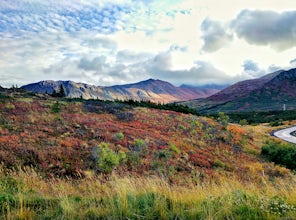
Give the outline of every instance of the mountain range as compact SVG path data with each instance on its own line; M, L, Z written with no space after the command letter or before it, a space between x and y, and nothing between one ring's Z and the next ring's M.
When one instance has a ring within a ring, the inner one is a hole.
M26 90L38 93L48 93L50 94L59 89L61 85L63 86L67 97L76 98L81 97L85 99L122 100L127 100L131 99L165 103L176 102L183 104L196 109L201 113L233 112L244 111L261 111L280 110L284 109L291 110L296 109L296 68L288 70L280 70L266 75L256 79L241 81L223 89L214 85L209 85L202 87L196 87L184 85L177 87L167 82L159 80L151 79L132 84L116 85L107 87L97 86L81 83L76 83L72 81L43 81L23 86L22 88Z
M242 81L228 87L213 95L203 99L199 99L182 102L192 108L195 108L202 113L215 113L220 111L225 112L250 111L259 111L280 110L284 109L284 104L286 109L296 109L296 69L292 69L288 70L280 70L266 75L260 78Z
M37 93L46 93L51 94L55 91L59 91L61 84L65 91L67 97L74 98L94 99L111 100L127 100L131 99L140 101L141 100L165 103L181 101L207 97L221 90L220 87L216 88L212 84L209 88L205 87L201 88L183 85L179 87L177 87L167 82L153 79L149 79L134 84L116 85L107 87L91 85L82 83L78 83L71 81L55 81L49 80L25 85L20 88Z

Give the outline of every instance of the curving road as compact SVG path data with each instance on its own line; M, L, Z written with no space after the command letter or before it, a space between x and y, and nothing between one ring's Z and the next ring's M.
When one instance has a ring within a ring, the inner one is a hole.
M292 127L280 130L273 133L273 135L285 141L296 144L296 137L291 135L292 132L296 131L296 126Z

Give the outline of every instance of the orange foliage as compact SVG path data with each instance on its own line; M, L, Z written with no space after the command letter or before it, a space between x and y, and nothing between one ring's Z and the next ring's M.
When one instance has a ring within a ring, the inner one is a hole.
M240 144L242 142L244 135L245 137L247 133L246 132L241 126L232 124L227 126L227 131L229 131L231 135L231 140L233 144Z

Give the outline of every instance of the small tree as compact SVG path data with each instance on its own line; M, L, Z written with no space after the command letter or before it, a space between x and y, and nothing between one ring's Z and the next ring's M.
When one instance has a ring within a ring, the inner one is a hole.
M217 119L219 123L221 123L224 128L226 128L229 122L229 116L224 114L223 112L219 112L218 115L218 119Z
M103 173L111 173L114 168L121 163L125 161L126 157L126 155L124 152L120 151L117 153L110 149L107 143L103 142L99 145L99 146L94 149L94 157L96 164L96 166L97 170Z
M60 86L59 97L66 97L66 95L63 85L61 84Z

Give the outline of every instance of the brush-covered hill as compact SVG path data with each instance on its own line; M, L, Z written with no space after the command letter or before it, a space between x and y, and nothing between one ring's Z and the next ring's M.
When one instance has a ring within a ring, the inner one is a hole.
M203 99L190 101L184 103L193 108L197 108L200 112L209 113L213 113L221 111L225 112L248 111L262 111L279 110L283 109L283 105L286 104L286 108L291 110L296 108L296 69L291 69L286 71L282 70L269 74L257 79L248 80L239 82L207 98Z
M179 113L172 111L136 107L119 102L54 98L50 96L17 90L5 90L0 93L0 216L5 219L178 219L292 219L296 214L295 190L296 180L291 171L268 162L260 156L260 149L264 139L271 139L265 127L244 127L215 121L209 118Z
M8 167L13 167L17 165L26 166L31 166L47 175L62 176L85 176L86 171L91 170L101 173L108 173L113 170L120 174L128 172L142 174L161 174L173 179L184 175L191 179L192 172L196 172L200 177L215 176L222 172L242 178L248 173L250 164L261 162L254 155L248 153L251 147L254 151L259 150L252 141L252 135L239 125L230 125L226 127L206 117L200 117L170 111L145 108L137 108L121 102L117 102L89 100L56 99L46 95L35 96L30 93L15 92L11 91L2 94L0 102L0 160ZM99 156L103 149L119 157L119 152L123 158L117 158L111 167L100 164Z
M55 91L59 90L61 85L63 86L67 97L74 98L94 99L109 100L130 100L130 99L139 101L143 100L155 102L166 103L178 101L194 99L199 98L204 98L209 96L219 91L218 89L209 88L186 87L188 88L177 87L167 82L159 80L149 79L150 80L142 81L137 83L131 84L110 86L108 87L96 86L82 83L78 83L71 81L43 81L36 83L26 85L21 87L25 90L43 94L47 93L51 94Z

